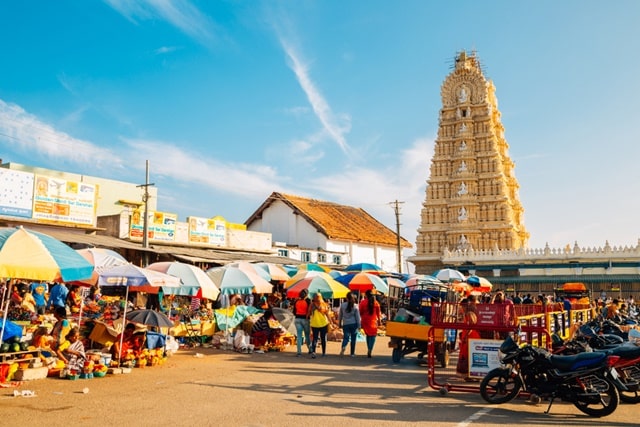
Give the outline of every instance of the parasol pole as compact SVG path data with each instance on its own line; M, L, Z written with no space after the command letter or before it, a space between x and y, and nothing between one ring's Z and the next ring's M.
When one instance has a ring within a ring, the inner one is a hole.
M122 330L120 334L121 338L120 337L120 342L118 358L118 366L121 367L121 362L122 348L124 336L124 332L126 327L126 318L128 303L129 286L126 286L125 301L123 316Z

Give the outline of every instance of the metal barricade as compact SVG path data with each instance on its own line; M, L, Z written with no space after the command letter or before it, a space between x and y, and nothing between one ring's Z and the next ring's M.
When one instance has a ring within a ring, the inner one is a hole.
M538 345L550 348L551 344L551 338L547 326L549 313L543 306L529 305L495 304L471 304L459 303L443 303L434 305L432 311L431 325L433 326L428 332L428 351L427 355L428 369L428 383L430 387L444 394L449 391L456 391L479 392L479 384L460 384L455 381L438 382L435 371L436 361L435 345L436 341L436 331L444 329L454 329L458 331L477 331L487 339L504 339L507 334L520 330L520 338L526 337L527 341L532 340L539 343ZM468 315L471 311L475 315Z

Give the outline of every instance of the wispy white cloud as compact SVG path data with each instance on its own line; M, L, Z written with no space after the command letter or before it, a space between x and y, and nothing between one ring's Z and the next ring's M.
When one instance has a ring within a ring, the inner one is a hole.
M411 242L415 242L416 231L419 226L421 208L425 195L426 182L429 177L428 165L430 165L433 154L434 139L421 138L414 141L409 148L400 152L399 156L389 160L385 166L374 169L363 167L354 167L330 175L320 176L309 184L312 193L325 195L326 199L349 205L363 208L388 226L395 223L394 212L389 205L396 200L402 203L401 207L402 215L401 219L402 227L401 234ZM336 183L336 185L323 185L328 182ZM349 185L339 185L348 181Z
M245 197L262 196L282 187L281 183L286 179L279 176L274 168L264 165L235 162L226 163L212 158L208 158L200 153L191 153L181 148L179 144L154 140L124 139L132 152L136 152L140 157L148 160L152 166L155 174L165 176L186 183L198 183L216 190Z
M216 27L215 23L208 17L201 13L199 9L187 1L171 0L103 0L110 6L126 18L133 23L138 24L138 20L161 19L166 21L195 40L204 45L209 45L214 39L214 31Z
M349 152L349 147L345 136L351 129L351 122L350 117L346 114L337 117L328 103L311 78L308 68L304 63L300 54L294 47L291 41L279 34L279 40L287 56L289 64L306 96L317 118L318 118L327 134L341 149L345 153Z
M51 158L80 163L90 162L98 167L104 162L108 162L111 168L122 167L122 161L111 150L97 146L87 141L75 138L64 132L59 131L53 126L40 120L17 105L0 101L0 138L4 144L12 145L16 151L27 153L35 153Z
M179 48L175 46L164 46L154 50L154 54L159 55L161 55L171 53L177 51Z

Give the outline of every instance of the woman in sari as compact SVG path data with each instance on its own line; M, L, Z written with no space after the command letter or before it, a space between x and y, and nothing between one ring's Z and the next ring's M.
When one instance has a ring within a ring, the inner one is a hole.
M85 349L80 337L78 328L72 327L66 337L64 343L59 346L56 352L58 356L58 358L65 362L66 366L73 371L80 372L84 366L85 356Z

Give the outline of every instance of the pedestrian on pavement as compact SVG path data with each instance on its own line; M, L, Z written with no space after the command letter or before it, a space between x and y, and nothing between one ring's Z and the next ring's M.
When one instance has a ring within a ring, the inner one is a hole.
M326 303L320 293L317 293L313 298L313 299L308 312L310 326L313 334L312 351L312 358L316 359L316 347L319 339L321 343L322 357L326 357L326 347L328 326L330 322L328 317L329 309Z
M295 302L293 308L295 318L294 322L296 329L297 356L300 357L302 354L302 345L305 344L310 355L312 353L311 344L309 319L308 315L311 304L311 302L307 295L307 290L302 290Z
M360 302L359 307L362 328L364 331L366 336L367 350L367 357L371 359L373 349L381 321L381 310L380 305L373 294L372 290L367 290L365 293L365 298Z
M340 356L343 356L345 352L347 344L350 342L350 353L351 357L355 357L355 353L357 332L360 329L361 323L359 308L356 304L356 300L352 292L348 292L346 296L346 301L341 304L338 317L339 325L343 331L343 339L340 354Z

